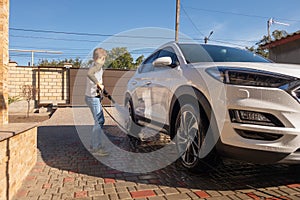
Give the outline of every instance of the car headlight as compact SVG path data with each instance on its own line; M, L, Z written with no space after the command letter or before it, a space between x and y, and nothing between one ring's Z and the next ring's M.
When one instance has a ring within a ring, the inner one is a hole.
M289 83L293 82L297 80L297 78L285 75L260 70L240 68L226 67L214 67L206 69L208 70L205 71L214 78L226 84L240 85L249 86L266 87L279 88L284 86L289 87Z

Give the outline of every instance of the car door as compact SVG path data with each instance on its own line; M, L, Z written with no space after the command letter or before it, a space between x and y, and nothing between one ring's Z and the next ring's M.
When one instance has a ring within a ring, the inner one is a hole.
M136 115L139 119L151 119L151 104L152 106L151 100L152 100L149 86L151 85L152 76L153 72L153 67L152 63L158 56L159 52L156 52L150 56L142 63L134 77L132 77L132 78L129 82L130 87L134 88L132 94L132 98L134 111Z
M176 81L181 77L181 72L179 67L178 69L179 61L175 52L172 47L165 47L159 51L157 58L166 57L171 57L172 61L171 66L153 66L152 79L148 81L150 82L149 87L151 94L152 99L151 100L151 119L163 125L168 125L168 111L170 104L171 98L173 93L172 88L176 85Z

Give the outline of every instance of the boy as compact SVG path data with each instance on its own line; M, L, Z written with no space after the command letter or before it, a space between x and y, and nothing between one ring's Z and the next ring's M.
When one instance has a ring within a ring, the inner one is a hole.
M103 74L103 70L102 68L105 62L107 54L105 50L101 48L96 48L93 52L93 62L91 66L88 71L87 78L87 83L85 95L85 100L92 113L95 123L93 127L90 148L91 152L101 156L105 156L109 154L103 150L103 138L104 134L102 129L105 121L102 107L101 102L101 97L104 87L102 78Z

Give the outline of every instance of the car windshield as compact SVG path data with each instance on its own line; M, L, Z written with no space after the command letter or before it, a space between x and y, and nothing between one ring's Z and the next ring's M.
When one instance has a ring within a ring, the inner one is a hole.
M223 46L208 45L192 44L178 44L185 58L187 63L208 62L264 62L266 63L271 62L270 61L250 51L241 49Z

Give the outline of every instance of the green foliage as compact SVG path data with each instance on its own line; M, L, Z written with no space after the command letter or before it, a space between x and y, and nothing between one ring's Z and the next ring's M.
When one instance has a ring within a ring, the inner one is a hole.
M75 68L79 68L81 66L82 62L83 61L78 58L72 59L73 58L69 59L65 58L64 60L54 60L50 61L46 59L39 60L38 65L39 66L50 66L61 67L65 65L66 63L73 64L71 65Z
M269 42L269 41L276 40L280 39L287 36L289 34L284 30L274 30L272 33L271 38L267 37L269 36L264 35L262 39L253 46L249 48L250 47L247 47L245 48L255 53L262 55L264 57L269 58L269 51L268 49L264 49L260 48L260 45L263 45Z
M248 50L260 55L266 58L270 57L269 56L269 50L265 49L261 49L260 47L256 48L253 46L249 48L250 47L246 47L247 50L248 48Z
M17 96L9 96L8 99L8 103L9 105L15 102L17 102L21 100L21 97Z
M115 48L111 49L113 50L108 51L108 53L106 61L104 65L105 68L120 69L127 69L131 70L132 69L136 69L142 62L144 58L144 56L142 55L138 57L134 62L134 60L132 56L125 47L119 47Z
M118 47L108 51L107 52L107 56L106 61L104 65L104 68L120 69L126 69L130 70L135 69L142 63L144 59L144 55L139 56L135 61L132 56L128 51L126 47ZM64 66L65 63L69 63L73 65L74 68L86 67L90 65L93 61L91 60L84 62L78 58L74 59L54 60L50 61L46 59L44 60L40 60L38 63L39 66L55 66L60 67Z
M267 37L269 36L264 35L262 39L257 42L256 45L262 45L273 40L277 40L283 38L281 37L285 37L289 34L284 30L274 30L272 33L271 38Z
M272 32L272 35L275 40L277 40L287 36L289 34L284 30L280 30L282 31L276 30Z

